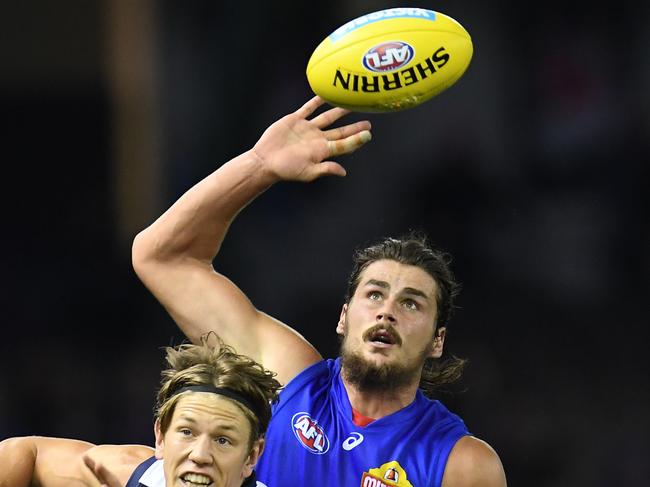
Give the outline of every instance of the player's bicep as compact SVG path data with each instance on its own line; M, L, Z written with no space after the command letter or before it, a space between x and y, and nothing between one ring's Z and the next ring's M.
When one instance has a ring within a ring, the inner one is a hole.
M320 359L318 352L299 334L287 325L256 309L247 296L228 278L216 272L211 265L193 259L185 258L149 270L144 282L165 308L183 332L192 342L197 343L202 335L212 331L239 353L249 356L271 370L278 373L278 380L284 384L304 368Z
M300 334L292 328L279 321L272 318L264 313L260 313L260 319L264 324L260 329L260 339L262 343L266 344L262 349L259 361L268 369L277 373L276 379L284 386L294 377L307 367L322 359L318 351Z
M41 487L83 487L88 486L81 461L82 455L96 445L80 440L43 437L30 437L33 441L33 446L36 453L33 476L33 485Z
M229 343L233 336L237 341L238 333L245 323L253 322L257 312L246 296L227 278L215 272L210 264L193 259L183 257L163 262L153 260L142 262L135 268L141 280L168 312L188 338L196 343L205 332L214 331ZM251 337L251 343L255 343L255 337Z
M216 332L223 340L234 346L241 345L243 334L247 334L249 346L256 347L258 340L254 328L258 316L258 312L248 298L234 283L224 276L214 271L212 267L197 263L187 263L186 265L178 266L169 272L170 284L167 289L159 294L162 303L181 329L193 342L197 342L201 336L210 331Z
M216 332L223 341L234 348L236 352L251 357L268 369L277 373L277 379L284 385L306 367L321 359L320 355L316 350L304 337L291 327L267 314L256 309L247 296L233 283L226 277L211 270L208 275L202 273L189 280L190 286L186 289L188 302L182 309L167 309L182 330L195 330L193 335L186 333L191 340L196 342L202 334L212 331ZM187 309L191 310L190 315L184 314Z

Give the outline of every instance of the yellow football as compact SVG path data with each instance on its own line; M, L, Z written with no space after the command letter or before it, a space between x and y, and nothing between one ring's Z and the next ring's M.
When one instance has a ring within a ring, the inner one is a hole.
M462 25L447 15L427 9L405 7L387 9L367 14L350 21L338 28L322 41L313 52L308 63L306 75L313 92L331 104L360 112L391 112L415 107L430 99L455 83L465 72L472 58L473 48L471 37Z

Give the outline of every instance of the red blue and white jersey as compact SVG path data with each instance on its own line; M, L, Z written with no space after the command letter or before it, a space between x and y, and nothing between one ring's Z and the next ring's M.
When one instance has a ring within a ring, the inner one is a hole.
M427 399L420 390L410 405L388 416L376 420L364 427L356 426L352 421L353 411L340 375L340 359L328 359L310 366L289 382L280 394L279 402L275 404L272 418L267 432L265 449L256 468L259 487L303 487L313 485L335 485L359 487L440 487L449 453L460 437L470 434L461 418L448 411L439 401Z

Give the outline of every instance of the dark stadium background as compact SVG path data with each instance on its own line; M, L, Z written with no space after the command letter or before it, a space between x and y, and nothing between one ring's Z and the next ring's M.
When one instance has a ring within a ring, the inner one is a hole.
M650 160L650 9L647 3L623 0L599 9L587 2L516 2L414 1L407 4L441 11L459 20L472 35L476 54L467 72L455 86L422 106L401 113L370 115L375 139L362 151L339 160L350 170L347 179L324 179L310 185L280 184L246 208L233 226L218 261L219 268L242 287L258 307L296 327L328 357L337 354L335 328L354 247L382 236L420 228L455 256L455 270L464 287L446 347L471 362L456 393L441 398L500 453L510 484L534 487L642 485L650 475L648 312L650 257L648 167ZM372 1L286 2L62 1L4 4L0 18L2 149L2 337L0 353L0 438L33 434L79 438L98 443L153 443L151 412L164 347L184 339L163 309L138 281L130 264L131 239L195 182L250 146L270 123L311 97L304 70L312 49L335 28L358 15L405 3Z

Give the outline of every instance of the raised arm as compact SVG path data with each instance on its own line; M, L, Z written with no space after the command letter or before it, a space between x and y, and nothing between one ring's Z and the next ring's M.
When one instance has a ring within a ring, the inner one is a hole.
M213 261L232 221L245 206L272 185L280 181L295 181L308 182L327 175L345 176L345 169L330 158L354 151L370 139L370 122L363 121L336 128L327 128L349 111L338 108L331 109L313 117L314 112L324 103L319 97L314 97L295 112L283 117L268 128L252 149L231 160L189 190L159 218L135 237L132 254L134 269L142 281L167 310L188 338L195 342L205 332L214 331L228 344L278 373L278 381L285 383L307 366L320 359L319 353L296 331L258 310L235 284L214 270Z
M121 446L109 445L99 446L83 441L70 439L30 436L11 438L0 442L0 487L99 487L100 483L90 469L85 465L84 455L103 465L123 486L135 468L147 458L153 455L153 448L137 445L125 445Z

